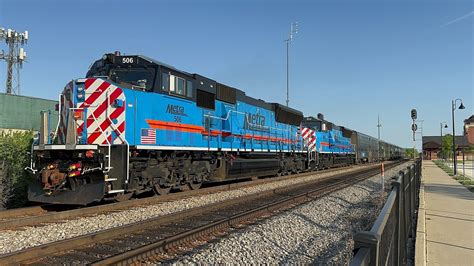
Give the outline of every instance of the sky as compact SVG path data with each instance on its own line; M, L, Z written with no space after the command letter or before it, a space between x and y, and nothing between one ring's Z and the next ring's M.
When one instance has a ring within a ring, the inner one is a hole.
M449 128L443 132L451 131L451 101L460 97L467 109L455 111L456 133L462 134L463 120L473 114L474 106L474 45L474 2L454 0L372 0L276 1L260 0L146 1L78 0L74 1L44 0L0 0L0 27L29 31L30 41L24 46L28 59L21 71L21 95L55 99L66 83L72 79L84 77L91 63L106 53L116 51L128 54L142 54L167 63L187 72L200 74L245 91L250 96L272 102L286 103L286 48L284 40L288 38L291 22L299 22L298 32L290 45L290 106L303 111L306 116L323 113L327 120L377 137L377 115L381 121L381 139L405 147L413 147L411 127L410 109L417 108L419 120L423 120L423 135L440 135L440 122L448 122ZM4 90L6 75L6 64L0 61L0 91ZM8 48L1 42L0 50Z

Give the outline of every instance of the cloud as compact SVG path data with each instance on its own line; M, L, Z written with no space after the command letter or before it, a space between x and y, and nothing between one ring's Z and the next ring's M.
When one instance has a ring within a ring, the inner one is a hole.
M445 27L458 22L465 19L470 17L470 16L474 15L474 11L471 11L471 12L455 19L450 21L440 27Z

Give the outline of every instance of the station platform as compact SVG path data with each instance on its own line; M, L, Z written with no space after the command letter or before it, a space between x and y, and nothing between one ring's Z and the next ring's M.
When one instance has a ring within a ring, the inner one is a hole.
M417 230L416 235L415 258L415 265L474 265L474 194L467 189L443 171L430 160L423 161L422 178L422 183L420 191L420 201Z

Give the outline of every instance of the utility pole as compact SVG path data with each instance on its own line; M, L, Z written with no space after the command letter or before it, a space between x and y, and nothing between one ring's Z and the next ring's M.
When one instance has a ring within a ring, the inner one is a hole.
M378 114L378 122L377 126L378 130L378 161L380 161L380 129L382 126L380 123L380 118Z
M289 38L283 41L287 42L286 43L286 75L287 79L286 90L286 106L289 106L289 45L293 40L294 36L298 33L298 22L293 22L295 23L291 23L289 35Z
M378 152L377 154L378 158L378 162L380 162L381 162L381 176L382 188L381 194L383 197L384 193L384 182L385 184L384 175L384 166L383 161L382 163L380 159L380 128L383 126L380 123L380 118L378 114L378 121L377 125L378 131Z
M20 78L19 76L23 63L26 59L26 53L22 46L26 44L28 40L28 31L21 33L16 31L12 29L8 29L0 28L0 41L4 39L8 47L8 53L6 53L2 50L0 53L0 59L7 61L7 68L6 91L7 94L20 94ZM14 70L16 70L16 79L15 75ZM15 81L16 80L16 85L14 85Z

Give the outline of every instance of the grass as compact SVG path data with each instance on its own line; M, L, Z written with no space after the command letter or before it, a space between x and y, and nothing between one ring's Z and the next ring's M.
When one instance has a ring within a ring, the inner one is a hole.
M465 176L461 174L459 174L455 176L453 170L443 162L439 160L435 160L434 163L444 171L450 176L468 189L469 191L474 192L474 180L470 179L470 178Z

